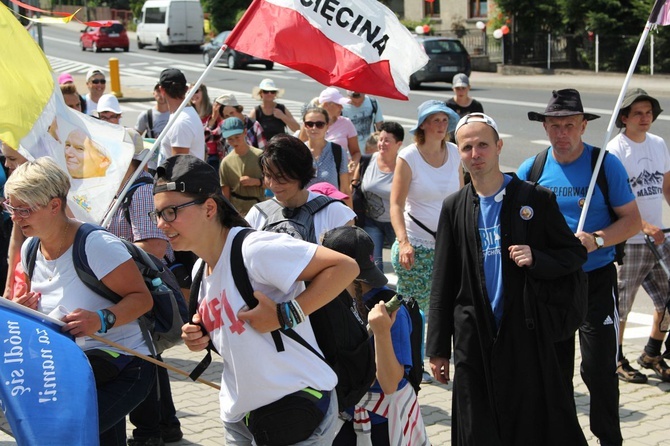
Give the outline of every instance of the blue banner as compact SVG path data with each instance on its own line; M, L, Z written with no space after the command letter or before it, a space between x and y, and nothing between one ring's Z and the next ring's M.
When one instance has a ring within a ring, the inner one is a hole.
M0 339L2 343L0 354L0 407L8 421L18 445L75 445L90 446L99 444L97 397L94 377L87 358L71 337L61 333L59 323L41 313L31 310L0 297Z

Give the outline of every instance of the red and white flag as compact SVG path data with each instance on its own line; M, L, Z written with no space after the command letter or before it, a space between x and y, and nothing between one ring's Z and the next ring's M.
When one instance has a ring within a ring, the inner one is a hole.
M302 72L323 84L384 97L406 100L409 92L409 76L429 62L425 52L406 27L401 24L393 12L376 0L254 0L246 13L225 42L231 48L279 63Z

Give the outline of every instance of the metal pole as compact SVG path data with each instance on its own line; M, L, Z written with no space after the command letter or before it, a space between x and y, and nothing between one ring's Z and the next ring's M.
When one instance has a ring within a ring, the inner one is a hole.
M653 76L654 74L654 34L651 34L650 37L650 75Z
M548 34L547 54L547 69L550 70L551 68L551 33Z
M598 62L600 54L599 55L600 49L600 39L598 38L598 34L596 34L596 74L598 71Z

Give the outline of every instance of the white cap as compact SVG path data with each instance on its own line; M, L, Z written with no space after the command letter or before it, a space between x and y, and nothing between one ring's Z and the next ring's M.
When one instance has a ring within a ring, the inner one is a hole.
M484 123L495 130L496 134L498 134L498 128L496 122L492 118L485 114L478 112L474 112L476 113L471 113L461 118L458 122L455 129L454 133L456 134L461 127L469 123L478 122Z
M112 112L118 114L122 113L118 100L113 94L104 94L99 98L97 106L97 113L104 112Z
M351 102L350 99L346 98L341 94L339 90L333 87L328 87L320 93L318 100L320 104L324 104L330 102L332 102L341 105L349 104Z
M104 77L105 76L103 72L100 69L96 68L92 68L88 70L86 76L86 80L87 82L91 79L90 78L97 74L101 75Z

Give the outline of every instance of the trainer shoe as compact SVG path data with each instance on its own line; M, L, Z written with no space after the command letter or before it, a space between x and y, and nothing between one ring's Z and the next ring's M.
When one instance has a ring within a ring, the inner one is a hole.
M633 383L646 383L648 380L648 376L640 372L632 367L627 359L623 358L622 360L618 362L618 366L616 371L618 376L619 380L626 382Z
M424 384L430 384L433 382L433 378L432 377L428 372L424 371L422 375L422 379L421 383Z
M665 382L670 382L670 368L665 362L661 355L653 357L648 355L644 352L643 352L637 361L640 366L644 368L652 369L661 380Z

